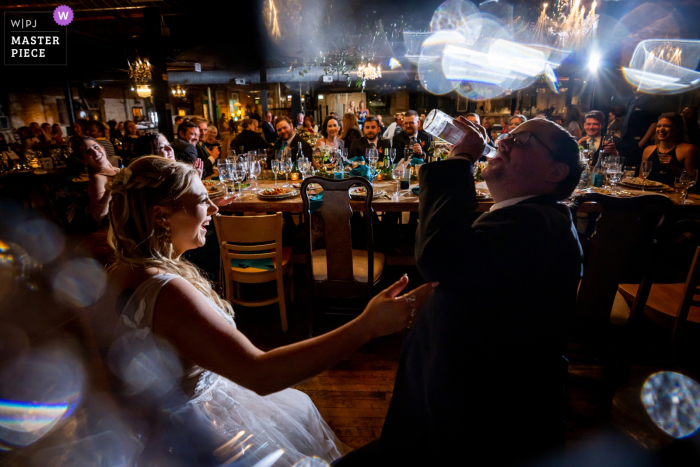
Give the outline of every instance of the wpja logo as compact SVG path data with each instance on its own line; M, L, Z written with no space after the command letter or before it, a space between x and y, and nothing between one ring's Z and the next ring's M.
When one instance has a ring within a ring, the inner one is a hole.
M4 20L5 28L4 34L5 38L4 64L8 66L37 66L56 65L63 66L67 65L67 25L71 23L74 18L73 12L68 6L60 5L53 11L10 13L6 12Z

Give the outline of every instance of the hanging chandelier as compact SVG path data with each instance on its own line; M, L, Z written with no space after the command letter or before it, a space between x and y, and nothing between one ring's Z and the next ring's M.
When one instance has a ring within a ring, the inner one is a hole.
M148 60L143 61L139 57L134 63L128 62L129 66L129 77L139 83L147 81L151 79L151 66Z
M177 86L171 89L174 97L183 98L186 96L186 88L181 88L178 84Z
M149 86L147 85L138 85L136 88L137 95L142 98L147 98L151 97L151 90Z
M357 72L360 77L364 80L373 80L382 77L381 70L381 66L373 66L370 62L365 65L360 65Z
M558 2L553 10L553 17L547 16L547 10L548 4L544 4L536 25L536 31L543 34L555 37L558 46L569 48L575 48L583 44L589 36L591 32L597 29L599 16L600 15L596 15L596 1L592 2L591 8L586 16L585 6L580 5L581 0L562 0Z

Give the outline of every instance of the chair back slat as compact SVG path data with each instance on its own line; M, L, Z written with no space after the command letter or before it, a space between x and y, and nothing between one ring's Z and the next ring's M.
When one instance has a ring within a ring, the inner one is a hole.
M676 343L683 334L687 323L688 316L691 306L700 306L700 301L695 300L698 286L700 286L700 263L699 259L700 253L700 246L696 250L687 278L683 291L683 297L674 321L672 332L672 340Z
M601 208L601 213L597 221L595 230L588 240L587 256L584 260L584 272L577 299L579 316L587 324L596 327L607 326L619 284L630 264L635 264L639 277L643 278L628 324L639 309L645 306L651 286L650 270L655 252L655 240L659 234L659 230L666 213L673 204L668 198L658 195L648 195L635 198L618 198L595 193L590 193L575 198L574 208L586 202L596 202Z
M261 259L272 258L277 269L281 271L283 257L282 252L282 212L264 216L223 216L218 214L213 218L220 246L221 254L228 281L228 272L231 268L230 261L234 259Z
M307 271L317 293L331 297L349 297L371 295L374 273L374 249L372 229L373 210L372 205L373 187L366 179L358 177L336 180L317 177L306 178L301 187L301 192L306 235ZM367 190L364 219L367 239L368 279L366 283L355 282L353 274L352 235L350 222L352 211L348 190L358 184ZM323 214L327 269L327 279L323 281L314 281L312 256L313 248L313 241L311 223L310 198L306 188L312 183L320 185L323 189L323 205L318 211Z

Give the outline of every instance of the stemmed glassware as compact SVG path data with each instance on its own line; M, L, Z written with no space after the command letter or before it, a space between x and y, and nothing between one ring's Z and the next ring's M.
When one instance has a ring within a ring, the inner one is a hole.
M291 158L287 157L285 157L281 162L281 169L284 173L285 175L285 179L286 183L282 186L285 187L289 187L288 181L288 177L292 170L292 162Z
M697 183L698 177L698 171L690 169L684 169L679 178L679 182L684 189L681 200L683 204L693 204L687 200L688 190Z
M219 173L219 180L222 185L224 192L225 199L228 199L228 183L232 181L231 168L232 164L225 160L218 160L217 166Z
M240 196L241 190L241 183L245 178L247 171L247 164L239 159L239 161L232 165L231 170L232 180L238 184L238 192Z
M615 192L617 183L621 180L623 171L622 168L622 162L617 164L613 164L608 166L606 170L607 173L610 178L611 183L613 191Z
M402 178L404 173L404 169L402 164L397 164L393 167L392 172L393 176L396 182L396 189L395 194L394 196L398 197L399 195L399 190L400 182Z
M305 180L306 176L308 176L308 173L311 165L310 161L307 158L303 157L299 159L298 160L298 165L302 175L302 180Z
M645 161L641 164L639 176L643 179L642 191L645 191L645 183L647 178L650 174L652 170L653 166L653 162L651 161Z
M274 177L275 183L275 187L277 187L277 176L280 169L280 160L276 159L272 159L271 162L271 167Z
M375 177L378 159L378 150L375 148L367 148L365 152L365 157L369 165L370 171L370 181L373 182Z
M249 172L251 176L255 181L255 187L251 190L255 192L259 190L258 185L258 177L261 173L262 169L260 160L255 159L250 161L249 166Z

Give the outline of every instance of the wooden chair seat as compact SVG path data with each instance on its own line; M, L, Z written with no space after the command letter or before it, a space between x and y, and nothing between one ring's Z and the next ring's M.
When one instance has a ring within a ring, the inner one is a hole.
M683 297L685 284L680 283L678 284L653 284L648 298L644 312L651 320L660 325L667 327L671 327L678 314ZM633 301L637 294L639 288L639 284L620 284L619 289L620 294L628 301ZM696 323L700 323L700 307L696 306L691 306L688 315L688 321ZM695 300L700 300L700 295L695 295Z
M263 275L267 273L274 275L276 266L275 262L273 260L273 270L252 267L242 268L233 266L235 260L231 260L231 270L237 272L245 274L250 274ZM282 260L283 274L289 266L292 255L292 247L284 247L282 251ZM260 281L265 283L265 280ZM268 280L275 280L272 278ZM240 282L246 282L241 280Z
M367 251L352 249L352 260L353 276L355 281L363 283L367 283L368 279L368 256ZM325 248L312 251L313 275L315 281L322 281L327 280L328 276L327 265L327 257ZM377 283L383 271L385 260L385 255L375 252L373 256L374 269L373 272L373 284Z

